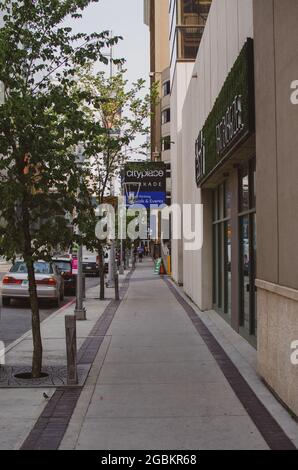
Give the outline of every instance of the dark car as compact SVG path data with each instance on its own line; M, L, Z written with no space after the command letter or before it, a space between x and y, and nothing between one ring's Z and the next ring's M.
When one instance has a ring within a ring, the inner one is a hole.
M64 280L64 288L66 293L71 295L75 295L76 291L76 286L77 278L76 274L73 274L72 265L72 260L68 258L55 258L54 257L53 262L59 270Z
M100 273L100 270L98 260L96 255L94 254L89 254L89 253L83 255L83 264L82 262L83 268L83 273L87 275L97 276L98 277Z

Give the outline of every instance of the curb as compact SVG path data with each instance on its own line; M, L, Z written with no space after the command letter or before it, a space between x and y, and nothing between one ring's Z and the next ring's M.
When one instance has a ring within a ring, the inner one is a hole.
M49 321L53 319L53 316L55 316L59 314L68 308L76 302L76 298L73 298L72 300L56 311L53 312L50 316L43 320L40 324L41 326L45 324ZM33 330L29 330L16 340L5 348L5 354L12 350L15 347L25 339L31 335ZM129 271L128 271L125 276L123 280L125 281L126 278L129 273ZM94 287L92 287L86 291L89 292L87 291L91 289Z
M24 334L12 343L5 348L5 354L7 353L32 334L32 330L30 330ZM73 299L58 310L54 312L47 318L40 323L40 325L43 325L52 319L55 314L55 316L57 315L68 308L75 303L75 299Z

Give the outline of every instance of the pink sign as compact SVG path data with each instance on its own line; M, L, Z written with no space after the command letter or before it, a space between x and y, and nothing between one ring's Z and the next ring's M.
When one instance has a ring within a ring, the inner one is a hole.
M74 259L72 259L72 274L78 274L78 259L76 258Z

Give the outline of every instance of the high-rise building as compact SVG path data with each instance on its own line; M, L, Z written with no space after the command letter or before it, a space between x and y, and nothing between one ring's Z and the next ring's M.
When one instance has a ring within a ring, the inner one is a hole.
M273 1L269 0L215 0L211 1L171 0L169 6L170 81L172 192L172 200L182 208L183 204L200 205L203 211L202 233L204 242L200 248L186 249L187 238L172 241L172 277L175 282L181 284L187 296L204 312L218 324L227 324L252 346L246 345L248 353L257 367L257 372L286 406L298 417L298 390L297 359L298 331L298 249L296 241L298 234L298 188L297 184L298 164L297 154L298 142L298 54L296 45L298 34L298 0Z
M148 25L150 33L150 69L151 85L157 85L158 91L158 98L152 111L151 124L151 160L156 162L161 161L166 164L167 174L167 203L171 204L171 143L170 124L171 120L170 97L171 88L170 79L170 54L168 14L169 4L169 0L144 0L144 23ZM169 240L164 240L158 239L156 246L156 254L163 256L166 269L170 272L170 263L166 254L170 251Z
M183 188L182 184L183 164L181 156L182 152L182 109L184 101L193 73L194 64L201 41L212 0L171 0L169 5L170 45L170 53L171 105L171 138L172 142L171 151L172 175L172 203L182 206L183 202ZM173 277L178 284L183 284L183 244L182 240L172 240L172 271Z
M150 69L151 85L158 83L159 98L154 109L151 124L151 159L156 161L161 160L163 145L161 126L168 122L170 112L165 107L163 99L169 94L165 92L165 84L168 80L168 74L167 70L169 66L169 40L168 11L168 0L144 0L144 22L148 25L150 33Z

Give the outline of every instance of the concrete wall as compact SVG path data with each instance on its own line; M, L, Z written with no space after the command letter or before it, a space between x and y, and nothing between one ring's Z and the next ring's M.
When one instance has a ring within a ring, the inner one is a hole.
M255 54L256 88L257 148L257 217L258 281L259 351L259 370L265 379L285 402L298 416L298 368L290 363L290 342L298 339L298 277L297 273L298 259L298 184L298 160L297 156L298 142L298 105L293 105L290 100L292 81L298 80L298 51L297 47L298 29L298 0L265 0L261 2L254 0Z
M150 27L150 58L151 84L158 82L158 89L160 96L162 91L161 87L162 83L162 74L164 70L168 68L170 59L169 54L169 43L168 0L144 0L144 22ZM161 153L161 104L159 99L154 111L154 115L151 120L151 138L152 156L159 158Z
M183 202L188 203L204 203L204 243L202 251L184 252L183 265L184 288L186 292L202 310L212 309L212 226L211 222L212 212L212 201L210 192L205 190L201 193L197 188L195 182L195 141L209 114L228 74L248 37L253 37L253 17L252 0L214 0L212 4L195 65L193 73L197 78L192 77L183 108L182 156L183 178Z
M193 69L193 63L181 63L176 64L175 73L173 79L171 95L171 138L172 142L171 151L172 175L172 203L182 205L183 203L183 179L184 163L182 159L182 110L185 98L191 78ZM182 284L183 282L183 245L182 240L173 240L172 245L172 274L173 278L177 283Z
M155 59L156 69L155 67L156 72L161 72L169 66L170 55L169 48L169 34L168 11L168 0L155 0L155 53L156 57ZM160 73L158 79L161 79Z

